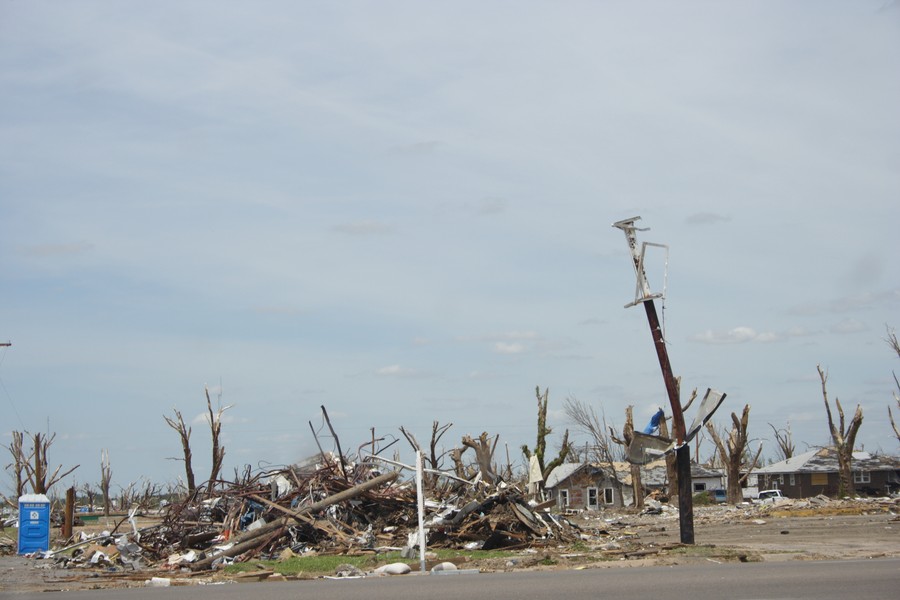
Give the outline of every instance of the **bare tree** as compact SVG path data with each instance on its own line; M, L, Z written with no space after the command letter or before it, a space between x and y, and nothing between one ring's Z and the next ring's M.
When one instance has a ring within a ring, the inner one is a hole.
M770 423L769 424L774 433L777 446L778 446L778 456L779 460L786 460L792 458L795 452L795 445L792 439L792 434L789 422L786 429L778 429Z
M617 436L612 427L609 428L610 436L613 442L622 446L626 454L634 438L633 411L633 406L629 405L625 411L626 419L622 429L621 436ZM630 464L630 470L632 482L633 505L636 509L644 507L644 496L640 465L634 464Z
M740 418L734 413L731 414L732 422L732 427L727 436L727 441L723 441L722 437L711 422L706 423L707 429L726 468L727 482L726 501L730 504L738 505L743 501L742 484L757 465L762 449L761 443L755 455L751 460L747 460L748 428L750 405L746 404Z
M432 426L432 431L429 448L429 462L432 469L436 470L440 470L442 465L442 460L446 452L438 453L437 448L441 437L452 427L452 423L441 425L435 419Z
M192 453L190 445L191 428L186 425L181 414L177 409L174 409L175 418L164 416L166 423L179 434L182 446L183 454L183 458L174 460L183 460L185 468L187 491L188 495L193 495L196 489L194 472L192 466Z
M204 387L205 391L208 411L207 420L211 430L212 444L212 465L208 489L211 494L215 485L218 480L225 454L225 448L221 445L220 440L223 413L232 406L219 406L216 413L213 412L208 387Z
M108 449L103 449L101 452L101 477L100 486L104 501L104 514L107 518L110 515L112 499L110 493L111 479L112 473Z
M131 482L125 487L120 487L120 493L118 503L119 509L127 511L135 501L137 493L136 491L137 482Z
M900 341L898 341L898 338L894 329L886 325L887 332L887 336L885 340L891 348L898 356L900 359Z
M436 471L441 470L443 459L448 453L448 451L438 452L438 445L442 436L452 427L452 423L442 425L437 421L433 421L428 456L423 451L423 457L428 463L429 468ZM434 473L425 473L423 480L425 487L433 490L437 488L440 483L439 476ZM413 435L401 426L400 430L416 451L422 451L421 447ZM461 452L458 455L461 461Z
M612 431L607 425L604 418L602 422L592 407L581 402L575 398L570 397L565 400L564 409L566 414L570 421L583 433L591 437L593 444L593 451L596 461L607 466L614 486L618 493L619 502L623 497L623 486L616 473L614 451L612 447L613 442L608 431Z
M889 418L891 425L896 437L900 442L900 430L896 424L893 416L890 405L888 408ZM894 395L894 399L897 405L898 411L900 411L900 397L895 391ZM895 381L899 391L900 389L900 381L898 381L896 375L894 375Z
M817 369L821 382L823 398L826 410L831 437L838 457L839 473L839 483L838 496L852 495L855 491L852 473L852 455L857 434L863 420L863 412L861 406L857 405L855 413L849 423L845 423L845 416L838 398L834 398L839 417L839 426L836 426L833 419L826 388L827 375L818 364Z
M12 431L12 440L7 448L13 458L13 462L5 467L7 470L12 471L15 483L15 498L18 498L25 494L27 479L25 472L25 462L26 456L23 450L24 438L23 432L16 431Z
M83 496L87 502L89 511L93 513L95 506L95 501L96 493L93 487L90 483L85 482L81 487Z
M469 447L466 446L461 446L450 450L450 456L454 466L454 471L457 477L468 480L473 479L477 474L477 470L473 469L470 465L467 465L463 459L463 455Z
M51 473L49 469L48 456L48 451L55 439L55 433L49 436L38 433L19 432L13 431L13 440L8 448L15 461L10 465L16 478L17 493L21 496L25 489L25 483L30 485L35 494L46 494L52 486L77 469L79 464L61 473L62 465L57 466ZM25 453L24 440L26 434L32 442L30 452Z
M489 438L487 432L483 432L477 440L466 434L462 439L462 445L466 448L472 448L475 453L478 466L481 473L482 479L485 483L492 484L496 483L497 477L493 465L493 456L499 436L494 436L493 441Z
M546 480L552 470L564 462L569 451L568 438L568 430L565 431L558 456L549 462L545 462L547 439L553 431L547 424L547 412L549 397L549 388L545 388L543 395L538 385L536 391L538 408L537 421L537 433L536 444L532 452L526 444L520 448L528 462L533 454L536 458L541 472L542 479Z
M162 487L160 484L155 484L145 478L142 482L143 487L133 497L133 499L141 510L147 510L153 507L158 502Z
M887 336L885 340L895 353L900 357L900 342L897 337L896 333L894 329L886 326L887 330ZM892 373L897 390L893 392L893 398L900 412L900 383L896 373ZM888 406L889 420L896 437L900 442L900 430L894 420L890 405Z

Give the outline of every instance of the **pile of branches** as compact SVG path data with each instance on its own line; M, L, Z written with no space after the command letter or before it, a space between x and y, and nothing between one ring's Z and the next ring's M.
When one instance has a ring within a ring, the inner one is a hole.
M400 474L372 461L352 464L338 456L323 454L323 460L312 469L295 466L244 477L234 483L222 482L203 497L198 494L168 508L160 524L140 531L139 544L149 562L164 561L174 567L187 567L194 571L215 568L224 563L297 554L353 554L410 548L417 545L418 517L415 481L401 481ZM575 539L578 533L567 521L532 509L515 486L488 484L477 481L441 487L442 499L428 499L425 525L428 547L475 548L520 548Z

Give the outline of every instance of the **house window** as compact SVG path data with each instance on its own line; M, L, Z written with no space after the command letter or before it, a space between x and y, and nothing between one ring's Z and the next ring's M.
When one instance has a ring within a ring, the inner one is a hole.
M609 487L604 488L604 503L610 505L614 503L614 489Z
M569 489L560 489L559 492L559 507L569 507Z
M706 490L706 482L694 482L693 484L694 492L697 493L702 492Z
M791 486L795 486L796 484L795 474L790 474L789 477L789 485Z
M853 479L855 484L870 483L871 481L871 476L869 471L853 471Z
M597 509L599 504L598 499L598 488L587 488L588 501L587 503L589 509Z
M811 485L822 485L824 486L828 484L828 473L812 473L811 476Z

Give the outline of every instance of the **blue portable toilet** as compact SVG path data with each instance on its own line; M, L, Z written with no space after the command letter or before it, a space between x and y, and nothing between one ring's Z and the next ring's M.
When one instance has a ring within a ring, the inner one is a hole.
M40 551L45 551L49 550L50 532L50 502L45 494L29 494L19 497L19 518L18 555Z

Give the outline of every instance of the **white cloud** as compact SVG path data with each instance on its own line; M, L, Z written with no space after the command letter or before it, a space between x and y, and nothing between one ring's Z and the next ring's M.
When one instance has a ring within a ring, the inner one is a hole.
M402 366L398 364L395 364L380 368L375 371L376 375L383 377L389 377L405 379L420 379L432 377L430 373L416 369Z
M776 341L780 338L775 332L758 332L752 328L744 326L740 326L729 330L719 331L707 330L691 337L692 341L708 344L730 344L754 342L769 342Z
M493 352L500 354L520 354L526 351L526 346L520 343L506 342L495 342L493 346Z

